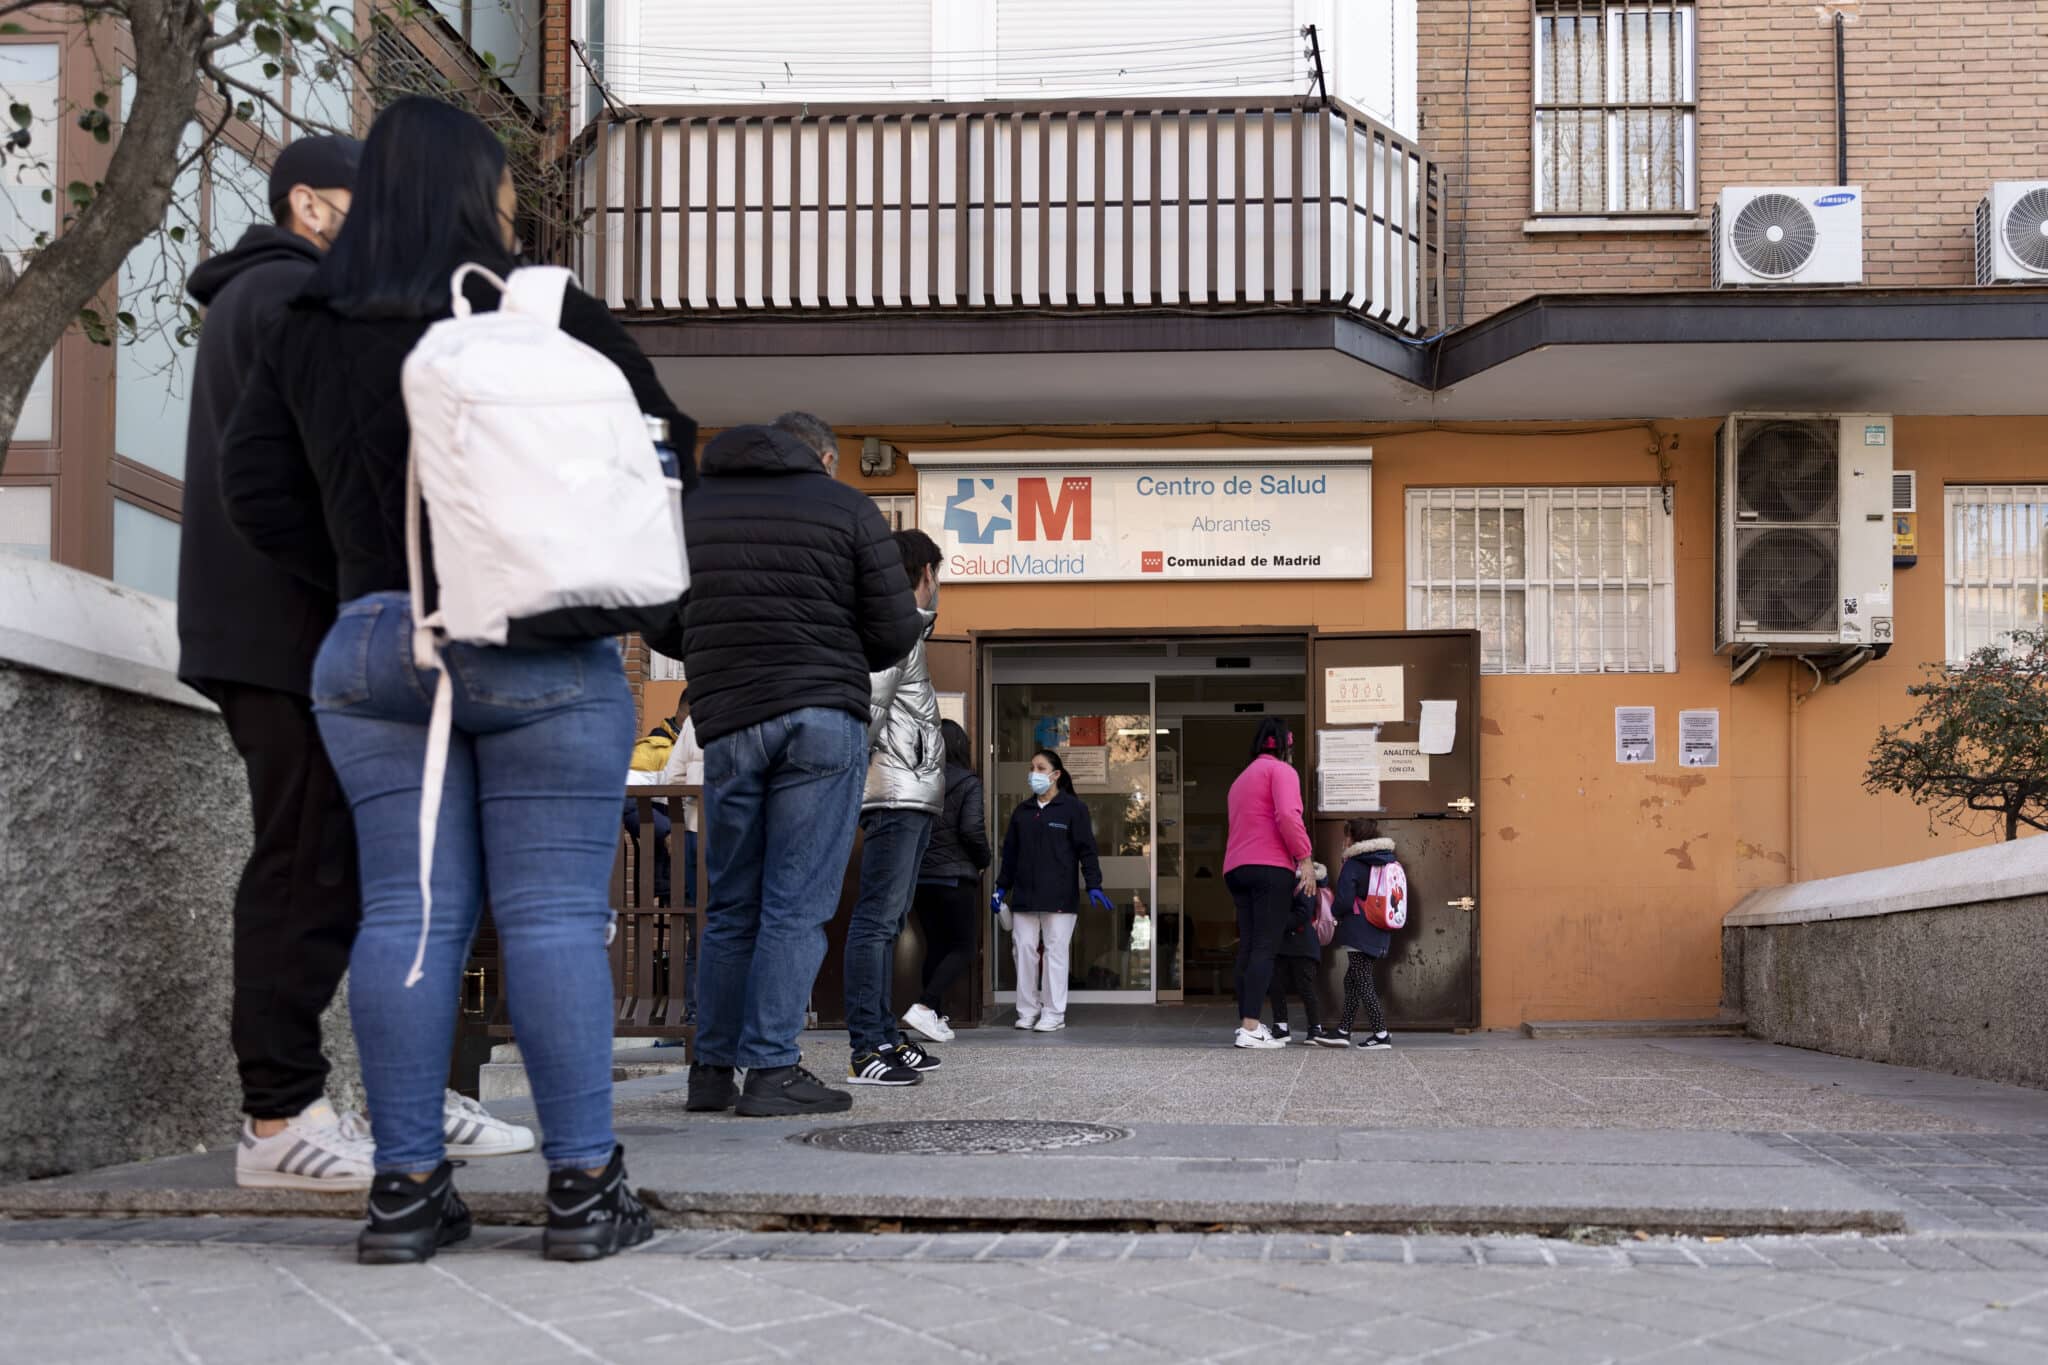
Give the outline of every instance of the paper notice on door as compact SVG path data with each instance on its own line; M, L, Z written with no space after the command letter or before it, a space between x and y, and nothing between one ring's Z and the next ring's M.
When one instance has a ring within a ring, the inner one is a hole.
M1070 746L1062 756L1062 761L1077 791L1103 791L1109 789L1109 751L1107 746Z
M1381 810L1380 773L1378 767L1358 766L1336 769L1325 767L1318 770L1318 808L1321 813L1370 812Z
M967 699L965 693L950 693L942 692L937 694L938 710L942 720L949 719L965 728L967 724Z
M1411 781L1428 782L1430 777L1430 757L1421 750L1420 744L1398 744L1382 743L1376 746L1381 782Z
M1690 768L1718 768L1720 760L1720 715L1717 709L1682 710L1679 715L1680 766Z
M1323 768L1352 768L1374 764L1377 760L1377 727L1356 730L1338 730L1322 729L1317 731L1317 764Z
M1402 667L1326 668L1324 685L1324 722L1329 725L1359 725L1398 722L1403 719L1404 686Z
M1654 764L1656 760L1655 707L1617 707L1615 711L1615 761L1620 764Z
M1425 700L1421 703L1421 718L1419 730L1419 749L1422 754L1445 755L1452 753L1455 746L1457 701L1453 699Z

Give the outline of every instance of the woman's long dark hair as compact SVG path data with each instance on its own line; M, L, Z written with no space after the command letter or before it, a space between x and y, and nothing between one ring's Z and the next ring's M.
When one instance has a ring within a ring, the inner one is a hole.
M416 95L400 99L377 116L366 139L351 208L336 242L317 270L315 287L336 311L355 318L432 318L449 310L449 279L458 266L473 261L502 275L511 268L496 198L507 163L504 147L484 124L461 109Z
M943 738L946 762L949 766L970 769L974 766L970 738L962 726L950 719L942 719L940 727Z
M1259 757L1269 755L1286 761L1294 746L1294 736L1285 721L1281 717L1268 715L1261 720L1252 743L1250 757L1255 760Z
M1074 782L1066 769L1060 756L1055 750L1047 748L1036 751L1034 757L1045 757L1054 770L1058 790L1067 794L1075 794Z

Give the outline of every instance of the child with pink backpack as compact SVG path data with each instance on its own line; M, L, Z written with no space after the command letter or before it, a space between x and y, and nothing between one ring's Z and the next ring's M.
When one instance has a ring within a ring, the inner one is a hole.
M1343 1011L1338 1026L1319 1030L1311 1041L1326 1047L1352 1047L1352 1026L1362 1006L1371 1031L1357 1046L1372 1050L1392 1047L1382 1007L1373 979L1373 964L1390 950L1392 931L1405 926L1408 904L1406 874L1394 853L1394 840L1381 836L1377 820L1360 817L1347 822L1345 860L1332 898L1335 923L1331 946L1349 952Z

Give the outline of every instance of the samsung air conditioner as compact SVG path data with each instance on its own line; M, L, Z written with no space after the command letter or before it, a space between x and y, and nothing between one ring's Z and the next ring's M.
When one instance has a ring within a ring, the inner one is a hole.
M1891 417L1883 414L1733 414L1720 429L1717 457L1717 651L1826 655L1855 647L1889 648L1893 630L1892 596L1894 479Z
M1980 285L2048 282L2048 180L1994 182L1978 206L1976 216L1976 253L1977 281Z
M1857 284L1863 280L1861 188L1847 187L1724 187L1713 211L1713 287L1754 286L1796 287Z

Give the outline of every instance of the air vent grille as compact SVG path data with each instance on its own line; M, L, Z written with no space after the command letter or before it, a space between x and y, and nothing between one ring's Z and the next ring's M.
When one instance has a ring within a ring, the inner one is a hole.
M1791 195L1768 193L1756 196L1740 209L1730 230L1730 245L1744 265L1755 273L1770 278L1785 278L1800 269L1811 257L1818 242L1818 231L1811 212Z
M1739 421L1736 434L1736 509L1739 524L1834 524L1838 519L1839 487L1839 425L1833 420L1759 419Z
M1836 531L1785 527L1746 527L1736 530L1737 625L1743 632L1768 635L1832 635L1838 631L1837 564L1838 536Z
M1905 470L1895 470L1892 477L1892 509L1894 513L1917 513L1917 475L1915 471Z
M2030 271L2048 275L2048 188L2037 188L2019 197L2006 212L2001 229L2008 249L2014 259Z

